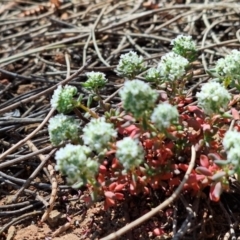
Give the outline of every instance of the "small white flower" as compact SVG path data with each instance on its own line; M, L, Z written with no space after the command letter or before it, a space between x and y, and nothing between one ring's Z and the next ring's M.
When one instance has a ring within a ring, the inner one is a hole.
M180 56L184 57L190 61L192 61L196 59L197 53L197 48L195 42L193 41L191 36L178 35L173 41L172 39L171 45L173 45L173 49L171 50L177 54L182 55Z
M155 101L157 100L158 95L156 91L152 89L151 88L148 84L143 82L144 81L137 80L133 80L131 81L127 81L125 82L123 87L120 91L119 94L123 103L123 105L124 109L133 114L133 116L137 118L143 116L144 112L152 109L155 105Z
M230 101L231 97L230 93L219 83L217 82L208 82L202 86L201 91L196 94L196 96L198 100L198 105L204 110L205 114L211 115L212 114L217 113L221 113L222 111L227 109L229 101Z
M238 173L239 173L240 169L240 150L239 152L240 146L240 133L236 131L227 131L223 139L223 145L225 150L227 154L227 160L228 162L232 167L228 174L233 175L231 174Z
M238 167L239 169L240 165L239 167L240 159L240 153L239 149L240 146L238 146L238 148L231 148L227 153L227 159L234 167Z
M231 148L235 148L240 149L240 133L236 131L227 131L225 134L224 138L223 139L223 145L225 150L227 151L231 149Z
M144 63L143 58L142 56L138 56L136 52L132 51L128 52L130 53L120 55L120 59L119 63L117 66L116 71L118 75L132 79L133 78L138 74L142 72L146 69L146 65Z
M154 124L159 130L163 130L171 126L171 124L179 122L178 121L179 114L177 108L168 103L161 103L163 104L159 104L154 110L151 117L151 120Z
M60 144L63 141L67 140L71 140L73 141L78 139L79 137L79 121L78 121L73 118L62 114L58 114L50 119L49 121L48 130L51 143L55 146Z
M186 72L186 69L189 63L189 61L185 58L173 52L169 52L161 58L161 60L158 66L158 69L160 73L160 76L166 81L174 81L182 78Z
M100 89L104 87L106 85L107 81L107 80L104 73L99 72L95 72L94 71L86 73L88 79L87 80L83 85L86 89L93 90Z
M57 164L56 166L56 170L58 170L63 174L67 176L68 182L69 184L73 184L77 182L81 184L85 184L93 181L98 170L98 168L99 164L95 161L89 158L88 156L91 152L91 149L85 146L68 144L63 148L62 148L57 151L55 156Z
M224 58L219 59L216 64L215 70L217 74L218 74L220 78L230 78L231 80L233 79L240 80L240 52L237 50L232 50L231 53Z
M74 106L73 98L76 94L77 92L77 88L73 86L65 85L64 88L60 85L54 92L54 93L51 100L51 106L56 109L61 113L68 113L73 110Z
M54 91L51 101L51 106L56 109L58 106L59 101L62 91L62 85L59 85L55 91Z
M152 68L148 69L148 70L145 77L147 79L145 80L152 81L158 81L160 78L160 73L158 69L156 68Z
M122 140L117 142L116 146L117 146L116 156L119 161L123 166L125 170L133 169L133 168L138 166L143 162L144 158L144 151L138 140L135 140L129 137L126 137Z
M192 36L190 36L178 35L176 38L171 41L171 45L172 45L176 48L180 48L185 50L186 51L196 51L196 45L194 41L192 40Z
M117 135L117 131L113 128L113 124L105 122L105 118L102 117L97 119L93 119L85 126L83 130L83 134L82 139L83 137L84 144L88 145L91 149L95 150L100 153L103 149L107 147L112 138L115 138Z

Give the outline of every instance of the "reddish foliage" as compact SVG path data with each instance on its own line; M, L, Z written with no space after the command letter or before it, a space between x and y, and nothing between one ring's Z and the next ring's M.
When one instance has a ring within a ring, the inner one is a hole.
M192 100L191 98L185 99L183 97L176 99L180 114L179 123L183 127L172 126L167 130L169 135L160 134L152 136L151 133L142 128L139 124L134 123L134 119L129 115L124 115L119 121L112 117L113 121L117 126L120 139L127 136L133 137L138 136L145 151L145 162L140 166L128 172L123 172L123 167L115 156L116 148L113 142L112 149L105 155L105 159L99 168L99 173L97 177L97 181L101 186L101 191L105 197L105 208L113 206L119 201L124 200L127 195L136 195L140 193L147 194L152 194L154 189L162 189L168 196L181 182L183 177L189 166L191 145L194 145L197 152L196 165L184 187L185 190L190 191L195 195L206 187L210 187L210 199L214 201L218 201L222 192L228 189L228 184L226 180L226 173L209 158L208 154L217 159L221 159L220 151L222 147L221 143L226 131L225 125L229 123L230 119L223 119L219 114L210 118L206 117L201 109L196 106L187 106ZM235 119L240 118L234 109L232 109L232 114ZM166 136L171 136L176 139L172 139ZM158 227L156 231L162 232ZM240 129L237 124L235 128Z

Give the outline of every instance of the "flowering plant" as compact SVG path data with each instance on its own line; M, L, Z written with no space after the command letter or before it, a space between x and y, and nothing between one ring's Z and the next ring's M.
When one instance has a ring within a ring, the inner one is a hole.
M173 124L178 122L179 113L178 112L177 108L168 103L161 103L163 104L159 104L154 110L152 115L151 116L151 120L157 128L161 131L162 131L168 128Z
M87 102L87 107L82 103L82 99L73 99L77 92L77 88L68 86L58 88L54 93L51 103L60 113L67 113L75 109L81 119L80 128L77 121L70 117L58 115L51 119L49 125L49 133L51 141L55 146L69 139L73 144L68 144L56 153L57 169L66 176L70 184L80 183L86 185L92 192L105 196L105 208L113 206L128 195L137 195L138 193L151 194L152 190L161 188L168 194L180 183L188 166L190 158L190 149L193 145L196 151L195 167L184 187L184 191L190 191L194 194L210 186L209 196L212 201L219 201L222 191L227 191L229 187L228 178L239 171L240 154L238 152L240 139L239 126L234 124L235 130L226 132L225 126L233 119L239 119L238 111L232 106L232 97L225 86L215 81L210 81L197 90L197 104L192 96L186 93L186 83L192 76L192 62L196 59L197 47L190 36L179 36L172 41L173 48L171 52L162 57L158 65L148 69L142 58L132 51L122 55L116 69L118 75L125 77L125 81L119 92L120 102L107 108L99 90L104 87L107 81L104 74L98 72L87 73L88 80L82 85L99 96L98 114L91 109L91 103ZM231 71L225 69L227 65L224 59L216 63L216 70L220 76L225 78L233 77L237 79L237 68L238 52L233 51L230 58L232 63ZM135 77L146 70L147 83ZM83 116L80 110L84 110L88 114ZM78 113L75 108L80 108Z
M57 145L66 140L70 140L74 142L75 141L76 142L79 138L79 121L74 119L74 118L67 116L63 114L58 114L49 120L48 130L51 143L56 146Z
M89 183L93 184L95 181L95 176L97 172L98 168L98 163L90 158L89 157L91 153L91 149L85 146L68 144L66 146L62 148L57 151L55 157L57 162L56 169L61 171L64 175L67 175L68 183L73 184L74 184L78 183L78 187L84 184Z
M151 67L153 68L149 68L147 71L147 72L145 76L146 80L154 82L159 82L161 79L160 72L157 68Z
M136 52L132 51L129 51L131 52L121 55L119 63L117 66L116 70L117 74L121 76L126 77L129 79L132 79L137 76L137 74L141 73L142 72L146 69L146 67L144 63L143 58L142 56L138 56Z
M104 118L96 118L98 119L93 119L87 124L83 130L83 136L82 136L84 144L89 146L92 150L99 152L103 151L104 149L108 147L108 144L111 140L112 139L116 138L117 134L116 130L114 129L112 124L111 123L107 123Z
M177 54L182 56L190 61L194 61L196 57L197 53L197 48L195 42L193 41L191 36L178 35L176 38L171 41L171 45L173 45L173 49L171 50Z
M73 98L77 93L77 89L76 87L67 85L63 87L60 85L54 92L54 93L51 100L51 105L52 107L57 109L59 111L57 112L63 113L65 114L70 112L74 109L75 105L73 99Z
M143 82L139 80L133 80L131 81L126 81L123 88L120 90L119 94L122 100L122 103L125 110L130 112L132 113L134 117L138 118L143 116L146 112L147 111L153 109L155 102L157 99L157 92L151 88L148 84Z
M126 137L122 140L117 142L116 147L117 147L116 156L119 161L123 166L125 170L133 169L136 167L137 167L143 162L144 158L144 153L143 149L140 144L139 146L139 141L137 140L135 140L130 137Z
M222 81L224 82L225 86L231 85L233 87L237 87L239 90L240 72L240 53L239 51L234 49L231 53L224 58L219 59L216 64L216 66L214 69L215 73L216 71L216 76Z
M86 74L88 78L86 82L83 83L83 85L86 89L93 90L97 90L102 88L106 85L107 81L106 77L104 76L106 75L100 72L89 72Z
M173 52L170 52L163 56L158 66L159 72L160 72L160 76L166 81L174 81L183 77L186 72L186 69L189 63L189 61L185 58Z
M213 114L220 113L227 109L228 104L231 98L231 96L227 89L225 88L217 82L208 82L202 86L201 91L197 93L196 98L197 96L198 101L198 105L204 109L204 113L205 113L209 115Z

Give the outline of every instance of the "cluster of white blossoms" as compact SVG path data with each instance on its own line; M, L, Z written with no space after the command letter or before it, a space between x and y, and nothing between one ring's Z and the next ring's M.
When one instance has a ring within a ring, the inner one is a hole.
M192 36L190 36L178 35L176 38L171 41L171 45L173 45L173 47L172 51L188 59L189 60L193 60L197 51L196 43L193 41Z
M104 73L99 72L95 72L94 71L86 73L87 77L87 81L83 83L83 87L87 88L85 89L94 90L100 89L102 88L106 85L107 81L107 80Z
M142 117L147 110L152 110L155 105L158 95L156 90L151 89L151 87L146 83L142 81L138 80L133 80L129 81L125 81L123 88L120 90L119 94L121 98L123 105L124 109L129 112L132 113L135 118L137 118Z
M102 118L92 119L83 129L83 134L82 139L83 137L84 144L88 145L91 149L96 151L99 153L105 149L103 148L107 148L109 142L115 138L117 137L117 131L113 128L113 124L105 122L105 118L101 117Z
M133 139L130 137L126 137L122 140L117 142L116 147L117 145L116 156L119 161L123 166L125 170L130 170L136 167L137 167L143 162L144 158L144 150L137 139Z
M161 60L158 66L158 69L160 73L161 78L165 81L175 81L182 78L184 76L186 72L186 68L188 67L189 63L189 61L185 58L173 52L169 52L161 58Z
M170 52L163 56L160 61L157 68L149 68L145 76L146 80L151 81L157 81L162 80L166 82L168 81L172 82L173 81L179 80L185 75L187 67L189 66L189 62L193 61L196 57L197 49L195 42L193 41L191 36L186 36L180 35L175 38L175 39L171 41L171 45L173 45L173 47L172 52Z
M240 149L239 146L240 148L240 133L236 131L227 131L224 137L223 141L223 145L225 150L228 151L232 148L236 148Z
M240 146L240 133L236 131L227 131L225 135L223 141L223 146L225 150L227 153L227 159L228 163L232 165L233 168L231 172L230 170L230 175L236 173L234 172L239 172L240 168L240 150L239 152Z
M229 101L230 101L231 97L230 93L228 92L226 88L219 83L217 82L208 82L202 86L201 91L196 94L196 96L198 100L198 105L203 109L205 114L210 115L223 112L223 111L227 109Z
M215 70L220 79L228 79L232 80L233 79L240 80L240 51L236 50L232 50L231 53L224 58L219 59L216 64Z
M64 114L71 112L75 106L74 105L73 97L77 94L77 88L73 86L67 85L66 84L63 88L61 85L54 91L54 93L51 100L51 106L56 109L60 113L66 113Z
M118 133L113 124L106 121L105 117L93 118L82 130L82 136L79 132L79 122L73 118L62 114L71 112L77 103L73 98L77 93L77 88L72 86L67 85L63 87L60 86L55 90L51 100L51 105L61 113L50 119L48 129L51 143L56 146L67 140L77 143L81 137L84 146L68 144L56 152L56 169L66 176L70 184L77 183L81 185L95 182L96 174L98 173L99 163L91 158L91 155L98 157L109 149L112 142L116 143L116 157L122 165L124 169L123 173L133 170L144 162L145 154L144 149L139 140L128 137L116 142ZM121 55L119 63L116 69L117 74L132 80L126 80L122 88L119 92L123 107L126 112L132 114L135 119L140 123L145 121L147 126L148 122L154 125L154 129L165 132L170 126L179 123L179 114L177 107L165 102L156 105L159 97L157 90L151 88L149 84L133 78L147 69L142 57L137 55L137 53L130 51L129 53ZM173 46L173 51L168 53L162 57L157 68L149 68L145 76L148 81L163 81L171 83L177 80L181 80L185 75L188 67L195 57L197 51L196 46L191 36L186 36L180 35L171 42ZM222 113L227 109L231 96L225 87L218 82L207 82L202 86L201 91L196 94L198 100L198 104L203 110L206 115L210 115L218 113ZM231 54L222 59L218 60L215 70L220 79L231 78L240 79L240 52L234 49ZM240 133L235 131L230 131L225 134L223 141L223 145L227 155L227 163L231 163L233 173L240 170ZM82 85L87 89L95 91L105 86L107 82L105 74L100 72L86 72L88 80Z
M159 104L154 110L151 116L151 120L157 128L161 131L171 126L171 124L175 124L178 123L179 114L177 108L168 103L161 103L163 104Z
M149 68L145 76L146 80L151 81L156 81L160 80L160 73L158 69L156 68L152 68L154 67L150 68Z
M92 160L89 156L92 151L91 149L85 146L68 144L66 146L62 148L57 151L55 156L56 162L56 170L59 170L62 174L67 176L67 179L69 184L73 184L78 183L78 185L83 185L90 182L90 183L93 182L97 173L99 165L96 161Z
M137 75L142 72L146 69L146 65L144 63L143 58L142 56L138 56L136 52L132 51L128 52L130 53L123 54L120 56L120 60L117 66L116 71L118 75L132 79Z
M50 119L49 121L48 130L51 143L55 146L59 145L61 143L66 140L71 140L73 141L78 140L79 136L79 121L74 119L74 118L67 116L63 114L58 114Z

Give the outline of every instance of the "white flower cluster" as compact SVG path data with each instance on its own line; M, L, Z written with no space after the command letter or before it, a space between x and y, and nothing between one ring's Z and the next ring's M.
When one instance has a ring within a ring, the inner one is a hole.
M205 114L209 115L217 113L221 113L222 111L227 109L228 104L231 98L230 94L220 83L216 82L208 82L202 86L201 91L196 94L196 96L198 100L198 105L203 109Z
M161 58L161 60L158 66L158 69L160 73L160 76L166 81L174 81L182 78L186 72L186 69L189 63L189 61L185 58L173 52L169 52Z
M130 170L138 166L143 162L144 158L144 152L143 148L139 143L139 141L135 139L135 140L130 137L126 137L122 140L117 142L116 146L117 146L116 156L119 161L123 166L125 170Z
M56 109L57 109L58 112L63 113L68 113L72 111L74 107L74 103L73 98L77 93L77 88L73 86L67 85L64 86L64 88L60 85L54 92L54 93L51 100L51 106Z
M194 41L192 40L192 36L190 36L178 35L176 38L171 41L171 45L173 45L173 51L180 55L182 51L196 51L196 45Z
M240 133L236 131L227 131L224 137L223 141L223 145L225 150L228 151L232 148L239 148L240 150L239 146L240 148Z
M232 166L233 167L232 172L230 171L231 174L235 173L235 172L240 170L240 150L239 152L240 146L240 133L236 131L228 131L225 135L223 140L223 144L224 148L227 153L227 157L228 163L230 163Z
M82 139L83 137L84 144L88 145L90 148L98 152L99 153L107 147L112 138L116 138L118 132L114 129L112 124L105 121L105 118L101 117L102 118L95 119L91 119L91 120L83 129L83 134Z
M169 127L170 127L171 124L178 123L179 114L177 108L168 103L161 103L163 104L159 104L154 110L151 116L151 120L154 124L160 131L164 130Z
M100 89L104 87L106 85L107 81L107 80L104 73L99 72L95 72L94 71L86 73L88 79L87 80L84 84L83 82L83 87L87 88L85 89L93 90Z
M137 80L133 80L131 81L127 81L125 82L123 87L120 91L119 94L123 103L123 106L125 110L131 113L132 113L135 118L138 118L144 115L145 111L150 110L155 106L155 102L157 99L158 95L156 91L152 89L151 88L148 84L143 82L144 81Z
M223 78L223 79L227 79L228 78L232 80L233 79L240 80L240 51L236 50L232 50L231 53L224 58L219 59L216 64L215 70L220 79Z
M144 63L143 58L142 56L138 56L136 52L132 51L128 52L130 53L120 55L120 59L119 63L117 66L116 71L118 75L129 78L130 79L134 78L136 75L142 72L146 69L146 65Z
M50 119L49 121L48 130L51 143L55 146L59 145L62 142L66 140L71 140L73 141L78 140L79 136L79 121L78 121L73 118L62 114L58 114Z
M151 81L156 81L160 80L160 73L158 69L156 68L149 68L145 76L146 80Z
M57 151L55 156L56 160L56 170L59 170L62 174L67 176L68 183L71 184L77 183L81 185L91 182L90 183L94 181L96 173L97 173L99 164L95 161L91 159L88 157L91 152L91 149L85 146L68 144L63 148L62 148Z

